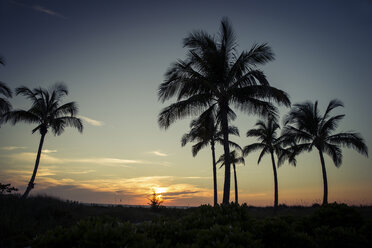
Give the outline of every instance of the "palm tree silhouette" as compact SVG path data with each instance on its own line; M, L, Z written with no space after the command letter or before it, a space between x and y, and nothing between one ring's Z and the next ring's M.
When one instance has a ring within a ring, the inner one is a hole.
M277 171L275 162L274 153L277 155L279 161L278 166L282 164L286 158L295 165L296 161L295 161L294 157L290 156L290 151L286 150L282 147L283 141L283 137L277 137L277 131L280 127L274 117L269 116L266 121L260 120L254 125L258 127L255 129L251 129L247 131L247 137L256 137L261 143L255 143L245 146L243 150L243 155L246 156L251 153L255 151L261 150L258 160L258 165L261 161L262 157L266 154L270 154L271 156L273 170L274 180L274 209L276 210L278 206L278 184Z
M235 149L234 150L230 152L230 162L232 163L233 167L234 176L235 194L235 203L238 204L238 185L237 180L236 167L235 165L240 163L245 165L245 161L243 157L244 156L239 156ZM225 164L225 154L221 155L217 163L222 163L220 167L221 169ZM240 151L242 150L240 149L242 148L238 147Z
M214 206L218 205L217 200L217 178L215 152L215 144L218 143L223 144L223 140L221 131L219 131L219 126L216 120L214 110L215 109L211 108L206 111L200 115L197 119L193 120L190 125L190 132L182 136L181 143L183 147L189 142L198 142L192 146L192 153L194 157L197 155L200 150L210 144L212 153L213 178L214 192ZM229 134L235 135L239 136L239 132L237 128L233 126L229 126ZM235 142L229 141L230 146L238 146Z
M334 99L329 104L323 116L320 115L318 109L318 102L306 102L299 104L295 104L288 114L285 117L284 122L285 126L283 130L283 134L286 138L288 144L295 142L295 151L296 155L304 151L311 151L314 147L318 149L322 169L324 190L323 199L323 205L328 204L328 187L325 163L323 153L328 154L332 159L336 167L340 166L342 162L342 153L341 146L355 149L358 152L368 157L368 149L359 133L347 132L333 134L339 123L345 115L330 116L330 112L337 107L343 107L343 103L341 101Z
M16 89L16 94L24 96L32 101L32 107L28 110L16 110L8 112L5 116L7 121L11 121L13 125L21 121L29 123L34 123L38 125L32 130L32 133L39 131L41 135L38 151L32 176L27 188L22 197L22 198L26 198L30 192L34 187L34 183L40 160L44 139L50 127L54 135L59 135L63 133L64 129L68 126L77 128L79 132L83 132L83 124L79 118L75 117L78 111L78 108L75 102L71 102L61 105L61 98L68 94L67 87L63 84L55 84L49 91L42 88L36 88L32 90L23 86Z
M11 110L11 105L9 101L7 99L0 97L0 125L3 119L2 116L7 112ZM6 84L0 81L0 95L2 95L6 97L7 98L11 98L12 96L12 91L8 88ZM5 61L0 55L0 64L5 65Z
M289 106L290 102L285 92L270 86L263 72L256 67L262 65L274 59L274 55L271 49L267 44L255 45L248 51L244 51L238 54L236 49L237 45L233 30L228 20L224 18L221 22L220 32L215 38L203 31L192 32L183 41L183 46L189 49L185 60L179 60L170 67L166 73L165 80L160 86L158 92L159 100L163 102L176 95L178 101L163 109L160 113L158 120L159 125L165 129L178 119L190 116L196 116L202 113L207 109L216 106L217 119L221 126L224 141L225 169L223 203L228 205L230 194L230 162L228 154L230 154L228 133L229 121L234 120L236 116L230 106L233 105L237 108L247 113L264 115L276 109L269 100Z

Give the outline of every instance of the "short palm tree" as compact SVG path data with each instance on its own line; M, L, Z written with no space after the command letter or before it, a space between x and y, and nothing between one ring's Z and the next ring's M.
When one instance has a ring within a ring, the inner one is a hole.
M227 19L222 20L219 36L214 37L203 31L197 31L189 34L184 40L184 47L189 48L186 60L179 60L170 67L165 76L165 81L160 85L158 93L159 100L163 102L176 96L177 101L164 109L160 112L158 122L161 127L167 128L177 120L189 116L198 116L213 105L216 109L218 122L220 123L224 141L223 147L226 158L223 203L228 205L230 194L230 163L228 155L230 151L229 146L229 122L235 118L235 114L231 108L232 105L241 110L251 114L266 114L275 108L269 101L273 101L289 106L290 102L286 93L269 85L263 72L256 67L262 65L274 59L274 55L271 49L267 44L253 45L251 49L238 54L236 40L232 27Z
M234 150L230 152L230 162L232 163L233 167L234 177L235 195L235 203L238 204L238 186L236 168L236 164L245 164L245 160L244 160L243 156L239 156L236 150ZM225 164L225 157L223 153L223 156L222 154L217 162L218 163L222 163L220 167L221 169ZM241 150L240 146L239 149L240 150Z
M79 132L83 132L83 125L80 119L76 117L78 110L78 108L75 102L71 102L61 105L62 96L63 97L68 94L67 87L63 84L55 84L49 91L42 88L36 88L32 90L26 87L20 87L16 89L16 94L25 96L32 101L32 105L30 109L26 110L16 110L8 112L5 116L7 121L11 121L13 125L21 121L29 123L35 123L37 126L32 131L32 133L39 132L41 136L37 155L33 173L27 188L22 197L26 199L30 192L34 187L34 183L40 160L44 139L50 128L54 135L61 135L67 126L77 128Z
M185 134L182 138L181 141L182 146L184 146L189 142L198 142L192 146L192 153L194 157L196 156L201 149L209 145L211 146L212 156L213 175L214 195L214 206L218 205L217 194L217 174L216 169L215 148L215 144L218 143L223 144L223 140L221 131L219 131L219 126L217 122L213 108L210 108L202 114L196 119L191 122L190 127L190 132ZM235 135L239 136L239 132L237 128L233 126L229 126L229 134ZM229 141L230 146L238 146L235 142Z
M0 97L0 124L2 120L2 115L11 110L11 105L9 101L7 99ZM12 91L8 88L6 84L0 81L0 95L2 95L6 97L7 98L11 98L12 96ZM5 62L3 58L1 56L0 58L0 64L5 65Z
M246 156L251 153L255 151L261 150L258 160L258 165L261 161L262 157L266 154L270 154L271 156L273 170L274 180L274 209L276 210L278 206L278 182L276 165L274 155L275 153L279 159L281 157L279 165L284 161L285 157L289 159L291 163L295 164L294 158L290 157L289 151L282 148L283 138L277 136L277 131L280 127L276 121L274 117L268 117L266 121L260 120L254 125L258 128L248 130L247 137L256 137L261 143L254 143L244 147L243 151L243 155Z
M343 107L343 103L338 100L331 100L323 116L318 112L318 102L306 102L299 104L295 104L288 114L285 117L284 122L285 126L283 130L283 135L285 135L288 143L295 143L296 155L304 151L311 151L314 147L318 149L322 169L324 190L323 199L323 205L328 203L328 187L325 163L323 153L328 154L332 159L336 167L340 166L342 162L342 153L341 146L351 148L368 157L368 149L364 142L364 141L360 134L351 132L333 133L338 126L339 122L343 119L344 115L340 115L330 116L331 111L338 107Z

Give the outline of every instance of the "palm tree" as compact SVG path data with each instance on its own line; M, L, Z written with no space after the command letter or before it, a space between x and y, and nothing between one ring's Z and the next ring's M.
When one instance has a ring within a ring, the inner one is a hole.
M243 156L238 156L238 154L235 149L234 151L230 152L230 162L232 163L233 167L234 176L235 194L235 203L238 204L238 186L237 181L236 166L234 165L241 163L241 164L245 164L245 160L244 160ZM223 156L222 154L217 162L218 163L222 163L220 167L221 169L225 164L225 157L223 153ZM241 150L240 146L239 149L240 150Z
M266 154L270 154L271 156L273 170L274 180L274 209L276 210L278 206L278 184L277 171L275 162L274 153L276 154L279 160L278 167L283 162L285 158L288 158L290 162L294 164L296 163L295 159L290 156L290 152L282 147L283 137L277 137L277 131L280 127L277 123L276 118L272 117L268 117L266 121L260 120L254 125L258 128L248 130L247 137L256 137L261 143L254 143L244 147L243 151L243 155L246 156L254 151L261 150L258 160L258 165L261 161L262 157Z
M2 121L2 115L11 110L11 105L7 99L0 97L0 124ZM2 95L6 97L7 98L11 98L12 96L12 91L8 88L6 84L0 81L0 95ZM0 64L5 65L5 63L4 59L0 56Z
M336 167L340 166L342 162L342 153L341 146L351 148L368 157L368 149L359 133L345 132L333 134L339 123L345 115L330 116L330 112L337 107L343 107L343 103L337 99L330 101L330 102L323 116L320 115L318 109L318 102L306 102L294 105L283 121L285 125L283 132L288 142L292 142L296 143L295 149L297 154L298 154L304 151L311 151L314 147L318 149L322 169L324 190L323 199L323 205L328 204L328 187L325 163L323 153L328 154L332 159Z
M71 102L61 105L61 98L68 94L67 87L63 84L55 84L49 91L42 88L36 88L32 90L23 86L16 89L16 94L24 96L32 101L32 107L28 110L16 110L8 112L5 116L7 121L11 121L13 125L21 121L29 123L35 123L37 126L32 130L32 134L39 130L41 136L33 173L27 188L22 197L26 199L30 192L34 187L34 183L40 160L44 139L50 127L54 135L61 135L67 126L77 128L79 132L83 132L83 125L80 119L76 117L78 110L78 108L75 102Z
M176 120L189 116L197 116L210 107L215 107L217 112L217 119L221 126L224 141L225 167L225 174L223 203L228 205L230 194L230 162L228 154L230 154L228 133L229 121L234 120L236 116L230 106L233 105L244 112L263 115L275 109L272 103L266 101L272 101L289 106L290 102L286 93L270 86L263 72L256 67L262 65L274 59L274 55L271 49L267 44L255 45L248 51L237 53L237 45L234 33L228 20L225 17L222 21L219 35L214 37L203 31L192 32L183 41L184 47L188 48L187 59L179 60L170 67L165 76L165 80L160 86L158 92L159 100L163 102L176 96L177 101L164 109L160 112L158 122L160 126L166 129Z
M215 152L215 144L218 143L223 144L222 134L219 130L218 124L216 120L213 108L211 108L206 111L200 115L197 119L192 121L190 125L190 132L183 135L181 141L181 145L184 146L189 142L198 142L192 146L192 153L194 157L197 155L200 150L210 144L212 153L213 178L214 194L214 206L218 205L217 200L217 178ZM237 128L233 126L229 126L229 134L235 135L239 136L239 132ZM235 142L229 141L230 146L238 146Z

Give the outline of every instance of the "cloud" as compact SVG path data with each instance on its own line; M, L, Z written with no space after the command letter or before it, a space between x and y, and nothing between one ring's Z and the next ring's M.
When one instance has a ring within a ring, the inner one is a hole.
M5 146L1 148L2 150L11 151L19 149L24 149L27 147L23 147L11 146Z
M67 162L86 163L106 165L121 165L136 164L143 163L143 161L139 160L117 159L119 158L107 158L103 157L105 158L90 158L72 159L68 159L64 160Z
M44 150L39 163L46 164L52 164L75 163L98 164L100 165L113 166L117 165L126 167L128 165L146 163L145 161L139 160L134 160L115 158L109 158L105 157L99 158L100 157L86 158L60 158L50 155L50 153L54 153L58 150ZM1 156L4 157L9 158L11 162L15 163L24 162L30 163L35 161L37 153L27 152L22 153L18 153L3 155Z
M42 153L55 153L58 151L56 150L52 150L44 149L43 148Z
M152 151L148 153L158 156L163 157L169 156L168 155L168 154L157 151Z
M33 5L35 6L30 7L35 10L49 15L52 16L64 19L67 19L67 17L66 17L61 14L46 8L38 5Z
M65 19L67 19L67 17L50 9L44 7L39 5L32 5L34 6L28 5L14 0L9 2L11 3L18 6L34 10L38 12L39 12L55 17Z
M79 115L78 117L89 124L93 126L102 126L105 124L101 121L100 121L89 118L85 116Z

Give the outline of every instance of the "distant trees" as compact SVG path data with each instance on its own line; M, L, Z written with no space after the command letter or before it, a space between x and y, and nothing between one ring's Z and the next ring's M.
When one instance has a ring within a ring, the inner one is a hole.
M253 45L251 49L238 54L236 50L237 44L234 32L228 20L224 18L221 22L220 33L214 37L203 31L192 32L184 39L183 44L188 50L186 60L179 60L170 67L165 76L165 80L160 86L158 92L159 100L163 102L176 96L177 101L164 109L160 112L158 122L161 127L167 128L177 120L189 116L197 116L213 105L216 109L218 122L220 123L224 141L223 146L225 158L225 172L223 198L223 204L228 204L230 196L230 164L229 133L228 129L230 121L235 119L236 115L230 106L234 105L237 108L249 114L256 114L265 115L275 108L268 100L289 106L290 102L285 92L270 86L263 72L256 67L262 65L274 59L274 55L271 49L267 44Z
M331 100L323 116L320 114L318 108L318 102L306 102L294 105L290 112L285 116L284 121L285 126L282 134L286 137L286 143L291 144L295 143L294 149L295 155L305 151L310 151L315 147L318 151L322 170L324 191L323 196L323 205L328 203L328 188L326 168L323 154L326 153L331 157L336 167L340 166L342 162L342 152L341 147L345 147L352 148L363 155L368 156L368 149L359 133L349 132L343 132L334 134L334 132L345 115L339 115L331 116L330 114L332 110L338 107L343 107L343 103L338 100Z
M27 110L15 110L8 112L4 115L6 120L11 122L14 125L19 122L24 122L38 125L32 130L32 133L39 132L41 136L33 173L27 188L22 197L26 199L30 192L34 187L34 183L40 160L44 139L49 129L51 129L54 135L61 135L67 126L77 128L79 132L83 132L83 125L80 119L76 117L78 110L78 108L75 102L71 102L63 104L61 102L62 98L68 94L67 87L63 84L56 84L49 90L41 88L36 88L32 90L24 86L16 89L16 95L22 95L31 100L32 104L31 108Z

